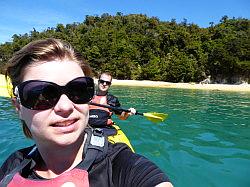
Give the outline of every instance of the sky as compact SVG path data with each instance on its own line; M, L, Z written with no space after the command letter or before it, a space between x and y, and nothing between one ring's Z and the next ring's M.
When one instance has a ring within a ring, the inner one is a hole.
M188 23L193 23L204 28L208 27L210 22L217 24L224 15L226 15L230 18L245 18L250 19L250 0L0 0L0 44L7 42L11 42L13 34L21 34L30 33L34 27L37 31L41 32L45 30L49 27L56 27L56 25L60 23L65 25L75 22L84 22L86 15L95 16L100 16L104 13L108 13L115 16L117 12L121 12L123 15L134 14L144 14L150 17L158 17L160 21L170 21L174 18L178 24L179 23L186 19Z

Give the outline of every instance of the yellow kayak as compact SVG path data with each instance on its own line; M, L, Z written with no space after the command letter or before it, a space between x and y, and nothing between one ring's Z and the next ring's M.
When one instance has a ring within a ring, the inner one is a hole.
M133 152L135 152L129 140L122 130L121 130L119 126L115 125L111 125L117 130L117 134L115 135L108 136L108 138L109 142L114 143L124 143L128 145Z
M10 94L12 89L10 88L12 88L10 83L7 83L4 75L2 74L0 74L0 96L3 97L11 97Z

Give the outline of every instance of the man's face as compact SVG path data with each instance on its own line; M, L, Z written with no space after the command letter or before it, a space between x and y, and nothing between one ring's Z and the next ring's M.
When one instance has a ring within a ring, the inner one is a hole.
M98 81L98 87L99 91L106 92L107 92L111 85L112 77L109 75L103 74Z

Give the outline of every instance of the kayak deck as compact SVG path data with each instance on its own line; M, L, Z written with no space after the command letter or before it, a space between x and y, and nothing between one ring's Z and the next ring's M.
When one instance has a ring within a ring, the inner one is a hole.
M110 142L114 144L115 143L124 143L128 145L133 152L135 152L129 140L122 130L121 130L119 126L115 125L111 125L117 130L117 134L115 135L108 136L109 143Z

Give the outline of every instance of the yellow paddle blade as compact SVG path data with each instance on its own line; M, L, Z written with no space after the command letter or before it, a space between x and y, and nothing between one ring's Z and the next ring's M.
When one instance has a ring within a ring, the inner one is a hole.
M168 114L160 113L153 112L149 112L147 113L143 113L143 117L144 116L149 120L155 123L162 122L168 117Z
M0 96L3 97L11 97L12 95L11 96L12 90L11 92L12 88L12 85L9 78L8 78L7 82L4 75L2 74L0 74Z

